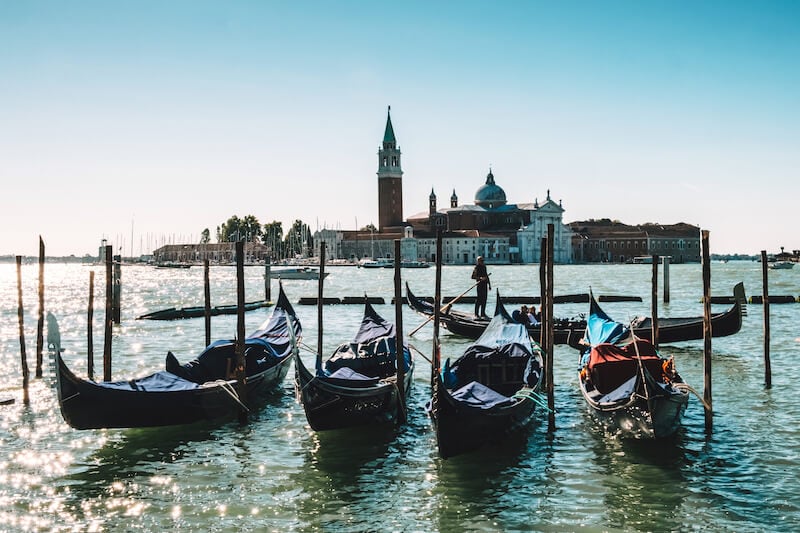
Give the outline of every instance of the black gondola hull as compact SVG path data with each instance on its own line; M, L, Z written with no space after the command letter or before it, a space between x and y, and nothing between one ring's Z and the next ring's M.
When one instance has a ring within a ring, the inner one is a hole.
M434 382L434 391L430 413L435 427L438 451L441 457L445 459L473 451L492 443L499 443L505 440L511 435L527 427L534 416L536 405L530 398L518 398L513 405L497 408L493 410L483 410L470 407L452 397L442 383L441 379L438 375Z
M319 431L369 425L388 425L397 423L407 402L412 384L413 364L404 375L404 383L405 401L400 402L397 384L394 377L383 380L374 386L357 388L338 385L317 377L309 371L297 354L295 358L295 382L298 401L302 404L309 424L313 430Z
M234 417L242 408L230 393L237 385L235 380L212 384L185 391L157 392L129 391L108 389L74 375L65 364L60 354L56 354L57 384L61 413L66 422L75 429L122 428L137 428L184 424ZM248 377L246 384L246 392L248 404L256 402L283 382L291 363L290 355L275 366L259 374Z
M584 381L579 377L581 384L581 391L587 403L589 412L592 416L608 433L625 438L646 439L659 439L673 436L681 426L682 419L688 404L689 393L685 390L674 390L671 394L652 396L649 404L644 398L644 394L640 392L627 399L615 403L601 404L595 401L587 391Z
M704 317L698 316L681 318L659 318L659 328L658 337L659 345L687 341L704 339L703 327ZM712 337L730 336L740 331L746 308L743 283L739 283L734 288L734 304L725 312L713 314L711 318ZM451 310L447 313L443 313L440 318L442 327L455 334L474 339L478 339L490 321L486 319L476 319L467 313ZM554 344L564 344L579 349L586 324L585 320L555 319L554 324ZM407 288L407 300L412 309L423 315L431 316L433 309L431 305L414 296ZM634 326L634 332L637 337L652 340L652 323L649 317ZM540 327L531 325L526 327L532 338L538 340L541 334Z

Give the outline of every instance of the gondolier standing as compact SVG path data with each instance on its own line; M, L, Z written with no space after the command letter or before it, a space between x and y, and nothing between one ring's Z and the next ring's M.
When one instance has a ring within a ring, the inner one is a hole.
M475 314L476 318L488 318L485 312L488 292L491 288L491 286L488 273L485 265L483 256L478 256L476 259L476 263L471 276L472 279L477 281L477 297L475 305Z

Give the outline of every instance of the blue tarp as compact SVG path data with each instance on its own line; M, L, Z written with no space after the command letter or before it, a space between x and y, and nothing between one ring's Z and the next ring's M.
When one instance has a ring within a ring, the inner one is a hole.
M590 313L587 319L587 325L584 338L590 346L594 346L603 343L608 343L615 344L631 334L629 327L613 320L600 308L590 291Z

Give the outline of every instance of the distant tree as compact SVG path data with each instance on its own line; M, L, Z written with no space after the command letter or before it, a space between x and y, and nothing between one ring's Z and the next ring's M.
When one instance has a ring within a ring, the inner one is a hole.
M201 233L201 237L200 244L208 244L210 241L210 232L208 228L205 228Z
M378 232L378 228L372 223L371 223L361 228L360 232L361 231Z
M313 248L313 241L309 226L298 219L293 223L291 228L287 233L284 240L285 250L289 256L299 255L303 256L308 254Z
M269 249L270 247L272 257L276 259L279 258L284 257L283 250L283 234L282 223L278 221L273 221L262 226L262 241Z
M247 215L241 219L237 216L233 214L226 222L222 224L219 233L219 242L250 241L260 239L262 232L261 224L255 216L251 215Z

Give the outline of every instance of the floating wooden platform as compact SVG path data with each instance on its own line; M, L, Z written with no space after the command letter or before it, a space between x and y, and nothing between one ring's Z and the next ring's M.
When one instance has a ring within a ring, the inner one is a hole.
M798 299L793 296L789 295L769 295L769 304L793 303L797 303ZM749 300L749 304L763 304L763 296L759 295L760 296L751 296Z
M322 300L324 305L347 304L364 304L365 296L346 296L341 298L335 297L326 297ZM540 296L500 296L505 304L540 304ZM555 296L554 303L589 303L589 293ZM612 295L599 295L598 302L641 302L643 298L636 296ZM297 305L317 305L318 297L301 297ZM456 302L462 304L475 304L477 296L463 296ZM368 297L370 304L383 304L387 301L382 297ZM456 296L442 297L443 305L453 300ZM433 297L427 296L419 298L429 302L433 302ZM389 303L394 304L395 300L393 297L389 299ZM404 296L401 302L406 305L407 301Z
M800 302L800 297L795 297L791 295L769 295L769 304L797 303ZM711 296L711 304L733 304L735 300L733 296ZM748 303L753 304L763 304L763 296L759 295L757 296L752 296L748 299Z

